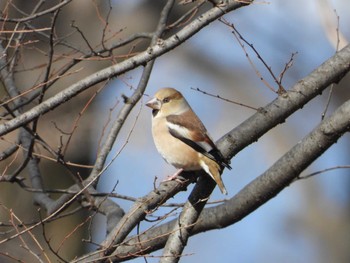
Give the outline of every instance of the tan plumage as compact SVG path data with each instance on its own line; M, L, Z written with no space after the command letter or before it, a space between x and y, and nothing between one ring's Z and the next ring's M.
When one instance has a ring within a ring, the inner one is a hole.
M152 108L152 132L154 141L157 149L164 159L178 169L186 171L194 171L203 169L218 185L222 193L227 194L227 192L221 178L221 170L223 166L231 169L228 162L217 148L208 134L206 129L203 124L191 108L180 92L172 88L161 88L155 95L146 105Z

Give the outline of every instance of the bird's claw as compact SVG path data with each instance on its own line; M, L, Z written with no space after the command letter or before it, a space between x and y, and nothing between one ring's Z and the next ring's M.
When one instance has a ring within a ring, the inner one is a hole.
M184 170L181 168L172 175L167 177L163 182L165 182L175 180L178 182L182 182L184 180L182 180L178 177L180 173Z

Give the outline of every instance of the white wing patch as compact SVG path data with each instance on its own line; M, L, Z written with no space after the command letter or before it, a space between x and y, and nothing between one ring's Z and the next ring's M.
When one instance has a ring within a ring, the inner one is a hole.
M174 130L183 137L188 139L192 139L190 137L190 133L188 129L183 126L178 125L173 123L167 122L167 126L171 129Z
M186 128L183 126L169 122L167 122L167 125L169 129L173 130L182 137L184 138L192 141L190 131ZM207 142L203 141L193 141L193 143L197 144L207 152L211 151L213 149Z

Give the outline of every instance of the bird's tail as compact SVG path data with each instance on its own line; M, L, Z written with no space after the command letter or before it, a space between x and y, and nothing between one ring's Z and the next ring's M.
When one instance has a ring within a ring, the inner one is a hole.
M206 173L210 175L210 176L216 183L223 194L227 195L227 191L223 183L220 172L221 170L220 165L218 164L214 161L208 158L205 158L205 160L201 160L200 163L201 167L205 170Z

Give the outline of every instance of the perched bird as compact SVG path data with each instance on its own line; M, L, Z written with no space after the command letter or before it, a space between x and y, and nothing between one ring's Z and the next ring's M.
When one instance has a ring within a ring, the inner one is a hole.
M171 177L174 178L183 171L197 171L203 169L217 184L223 194L227 194L227 192L221 178L220 172L223 166L231 169L229 162L225 159L208 134L206 129L201 121L197 116L181 93L175 89L171 88L162 88L155 94L154 98L145 104L152 109L152 131L154 142L158 151L167 162L180 170Z

